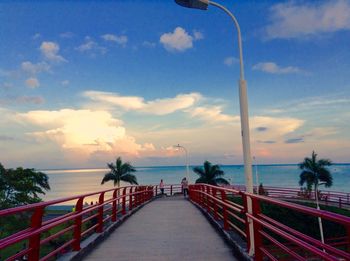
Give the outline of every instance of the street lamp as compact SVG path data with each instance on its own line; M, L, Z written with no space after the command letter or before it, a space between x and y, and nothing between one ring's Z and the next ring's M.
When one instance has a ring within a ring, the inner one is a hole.
M190 182L189 179L189 164L188 153L187 149L179 144L172 146L175 148L181 149L180 148L184 150L185 151L186 159L186 177L188 181L189 182Z
M238 36L239 57L240 65L239 93L241 128L243 151L244 165L245 175L246 191L249 193L253 193L252 166L252 162L250 148L249 120L248 113L248 106L247 91L246 82L244 78L243 54L242 49L242 43L241 36L240 27L237 20L233 14L229 10L223 6L215 2L207 0L175 0L176 3L184 7L198 9L203 10L207 10L209 4L217 7L222 10L231 17L234 23L237 30ZM252 255L254 254L253 223L251 219L248 219L249 224L250 244L249 254ZM248 213L252 214L252 203L250 197L247 203L248 203Z

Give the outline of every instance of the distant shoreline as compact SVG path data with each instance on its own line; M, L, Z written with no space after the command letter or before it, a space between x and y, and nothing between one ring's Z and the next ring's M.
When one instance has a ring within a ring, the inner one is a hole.
M94 167L90 168L61 168L45 169L37 168L38 171L66 171L70 170L72 171L77 170L75 171L82 170L91 170L95 171L102 170L100 171L109 170L106 168L97 167ZM187 167L184 165L177 165L173 166L141 166L135 167L136 169L141 168L168 168ZM296 166L299 164L298 163L278 164L272 163L270 164L256 164L259 166ZM220 166L229 167L244 167L244 164L219 164ZM332 166L339 166L350 165L350 163L333 163ZM202 166L200 165L188 165L191 167Z

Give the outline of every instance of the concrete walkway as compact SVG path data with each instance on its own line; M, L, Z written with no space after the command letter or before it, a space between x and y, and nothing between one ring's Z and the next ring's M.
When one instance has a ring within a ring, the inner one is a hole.
M148 204L128 219L83 260L111 260L115 261L124 260L145 260L149 261L166 260L218 260L222 261L229 260L236 260L230 248L219 235L199 210L188 201L179 196L158 199Z

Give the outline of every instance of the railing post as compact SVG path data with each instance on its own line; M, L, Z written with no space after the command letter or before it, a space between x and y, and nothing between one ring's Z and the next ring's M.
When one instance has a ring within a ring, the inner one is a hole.
M126 213L126 188L123 189L122 205L122 215L125 215Z
M172 197L173 193L173 185L171 185L170 188L170 194Z
M104 196L105 192L102 192L99 197L99 204L100 206L98 210L98 225L96 231L98 233L104 232L103 231L103 221L104 207L103 202L104 204Z
M247 241L247 248L249 251L251 242L250 236L249 225L249 220L246 214L247 212L248 214L248 199L246 194L245 193L245 192L240 191L240 195L242 196L243 204L243 212L245 219L245 230Z
M132 196L133 190L132 192L133 188L134 187L130 187L129 194L129 211L133 209L133 194Z
M35 235L34 235L29 238L29 247L31 250L29 253L28 258L29 256L29 260L39 260L40 256L40 233ZM44 211L42 207L37 207L31 217L31 228L34 229L39 229L42 225L42 219Z
M255 254L255 260L258 261L262 261L263 259L263 254L260 248L261 248L263 243L261 234L260 233L261 229L262 231L262 227L258 222L254 222L254 234ZM260 203L258 199L256 198L252 198L252 215L257 218L259 218L258 216L261 212Z
M227 212L227 208L225 204L222 205L223 211L223 216L224 230L228 230L229 229L228 216ZM221 191L221 195L223 203L226 203L226 191L222 190Z
M213 201L214 218L216 220L218 220L218 208L217 201L215 200L216 199L217 189L215 188L213 188L212 193L214 198L215 198Z
M206 199L206 208L208 213L210 214L210 210L211 210L210 206L211 204L211 200L209 196L210 194L210 188L208 185L206 188L206 194L207 192Z
M112 222L115 222L117 219L117 211L119 206L117 204L117 199L119 195L118 196L119 192L119 188L117 189L115 189L113 193L113 200L114 198L112 205L112 219L111 217Z
M80 249L81 236L82 222L82 215L79 215L79 216L75 218L74 238L74 242L72 246L74 251L79 251ZM75 212L78 214L82 211L83 207L83 203L84 197L80 198L79 198L76 204L75 208Z
M155 196L159 195L158 194L158 186L156 186L155 189Z
M339 208L342 208L342 201L340 197L339 200Z

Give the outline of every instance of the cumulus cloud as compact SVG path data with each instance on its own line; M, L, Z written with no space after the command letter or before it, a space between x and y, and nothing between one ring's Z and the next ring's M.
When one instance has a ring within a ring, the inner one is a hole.
M33 75L37 74L41 72L46 72L50 71L50 66L48 63L44 62L40 62L36 64L33 64L33 63L29 61L24 61L26 62L22 62L21 67L23 71L29 74Z
M36 88L40 86L39 80L37 78L31 77L32 78L28 78L25 82L28 87L32 88Z
M203 106L201 107L197 107L191 110L190 109L190 113L191 117L198 118L210 122L219 122L236 123L240 120L239 116L233 116L226 114L225 115L222 111L222 107L220 106Z
M128 37L125 35L120 35L120 36L113 34L105 34L100 37L105 40L105 41L114 42L120 45L125 47L128 41Z
M228 66L232 66L233 64L238 62L238 59L234 57L230 56L231 57L226 57L224 60L224 64Z
M87 91L82 94L86 97L94 101L106 103L120 107L126 110L133 110L145 113L157 115L164 115L172 113L176 111L185 109L190 107L196 103L201 97L200 93L180 94L175 97L171 98L156 99L151 101L145 101L144 98L136 96L120 96L119 94L108 92L91 91Z
M299 73L303 71L300 68L292 66L282 67L278 66L276 63L272 62L261 62L263 63L259 63L253 66L253 70L256 70L272 74L286 74Z
M77 47L76 48L77 51L84 53L84 52L87 53L87 52L93 55L95 55L95 52L102 53L100 54L104 54L107 52L107 48L101 46L90 37L88 35L85 39L84 43Z
M193 36L191 35L187 32L181 27L176 27L173 32L165 33L160 37L160 42L166 50L173 52L183 52L193 47L193 42L197 40L203 39L203 35L199 32L194 32Z
M265 29L265 36L269 39L282 38L286 39L290 38L311 37L319 34L330 33L342 30L350 30L350 2L346 0L337 0L333 1L297 2L295 1L291 1L274 5L270 10L270 24Z
M137 144L135 138L127 135L125 127L123 127L123 122L113 117L109 112L105 111L80 110L68 109L63 109L56 111L30 111L26 113L20 113L16 115L16 119L23 124L31 124L40 127L41 131L33 132L28 134L40 140L50 140L59 145L62 149L84 154L88 156L95 153L104 152L115 154L120 153L134 155L138 155L140 151L145 151L154 150L153 144L147 142L145 145Z
M58 54L60 49L59 45L57 43L53 42L43 41L40 47L40 50L46 59L51 61L58 62L66 62L67 60L62 57L62 56Z

